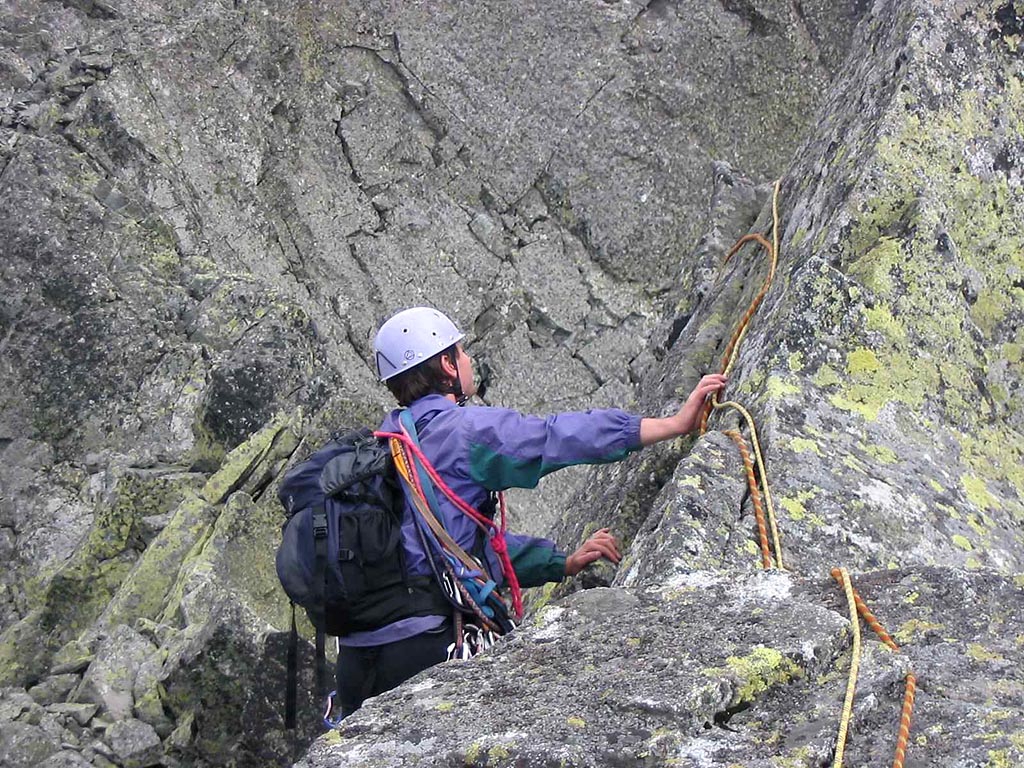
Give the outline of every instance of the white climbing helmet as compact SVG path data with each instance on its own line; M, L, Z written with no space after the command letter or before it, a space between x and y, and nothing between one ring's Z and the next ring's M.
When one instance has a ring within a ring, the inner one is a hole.
M430 307L414 307L399 312L387 320L377 332L374 342L375 360L378 373L382 382L416 366L461 340L465 336L446 315Z

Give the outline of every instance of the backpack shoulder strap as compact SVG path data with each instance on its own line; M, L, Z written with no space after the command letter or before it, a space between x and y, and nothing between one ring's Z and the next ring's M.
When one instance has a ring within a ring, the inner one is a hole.
M313 529L315 552L312 587L314 604L322 609L325 603L325 592L328 569L328 528L326 508L322 502L313 507ZM328 678L325 647L326 643L325 631L322 626L317 626L315 642L315 669L317 692L320 696L326 695Z

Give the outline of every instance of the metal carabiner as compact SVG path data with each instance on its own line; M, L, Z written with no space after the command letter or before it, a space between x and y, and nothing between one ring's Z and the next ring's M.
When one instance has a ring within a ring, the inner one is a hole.
M337 692L334 690L327 695L325 702L325 708L323 716L323 724L328 730L332 730L338 727L344 717L340 713L337 717L333 716L334 700Z

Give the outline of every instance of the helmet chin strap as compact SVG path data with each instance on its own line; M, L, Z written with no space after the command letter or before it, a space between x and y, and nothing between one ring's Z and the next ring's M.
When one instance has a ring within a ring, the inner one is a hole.
M457 405L461 407L465 405L468 400L468 396L464 393L461 382L461 376L458 369L457 358L457 352L454 352L449 358L456 370L456 375L449 390L451 394L455 395Z

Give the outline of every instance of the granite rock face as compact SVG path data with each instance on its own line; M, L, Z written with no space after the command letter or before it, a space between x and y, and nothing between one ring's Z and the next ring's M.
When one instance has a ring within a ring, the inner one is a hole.
M761 571L753 509L736 445L721 430L746 427L732 411L713 414L706 436L657 446L614 466L558 473L539 492L512 494L517 525L571 543L608 524L625 540L626 561L534 595L523 631L469 664L443 665L376 701L312 747L301 765L817 765L831 761L851 646L848 610L828 571L841 564L903 649L893 654L867 632L847 757L852 765L890 759L906 671L919 677L918 702L907 765L1011 765L1022 761L1024 509L1021 384L1024 338L1023 9L1015 0L788 2L577 0L561 3L141 3L17 1L0 19L0 560L0 742L8 765L273 765L299 759L319 728L306 654L299 732L282 727L287 606L272 569L281 518L272 489L281 469L339 427L376 422L390 401L370 370L370 341L378 322L402 305L436 304L466 328L487 401L535 412L622 404L652 415L671 412L702 372L717 369L726 342L767 272L765 255L748 245L722 269L722 256L747 231L780 238L779 270L742 343L727 394L756 418L788 573ZM773 232L770 181L781 176L780 226Z
M446 663L377 698L316 744L297 766L524 765L624 766L628 765L807 766L831 764L850 665L851 627L841 591L828 579L807 579L776 571L743 574L694 570L653 590L598 588L578 592L538 613L528 627L473 663ZM847 765L891 763L908 670L914 670L919 684L907 765L1011 765L1019 759L1024 681L1019 666L1024 596L1020 584L994 574L922 568L893 570L855 578L859 590L904 647L893 653L865 628L853 720L846 748Z
M1024 327L1023 197L1019 158L1022 85L1020 15L1014 4L882 2L867 11L852 39L849 56L825 96L813 130L782 174L779 225L774 232L770 189L725 167L717 174L711 221L688 262L691 282L651 338L638 398L644 413L672 411L698 372L717 369L732 331L769 272L767 253L749 244L723 268L710 269L747 230L781 241L776 276L741 343L725 398L745 406L755 421L788 573L762 570L754 511L739 450L721 430L751 431L733 408L713 413L706 436L661 446L597 471L556 528L562 540L579 540L596 527L613 526L628 542L624 563L535 596L533 623L498 650L467 665L443 665L373 702L312 749L302 766L351 765L588 765L812 766L832 763L851 656L849 607L828 572L842 565L900 649L894 653L863 624L860 673L846 748L848 764L892 762L907 673L918 680L906 765L1013 765L1023 760L1021 692L1024 508L1020 344ZM475 716L457 728L446 719L470 711ZM609 587L577 592L583 580Z

